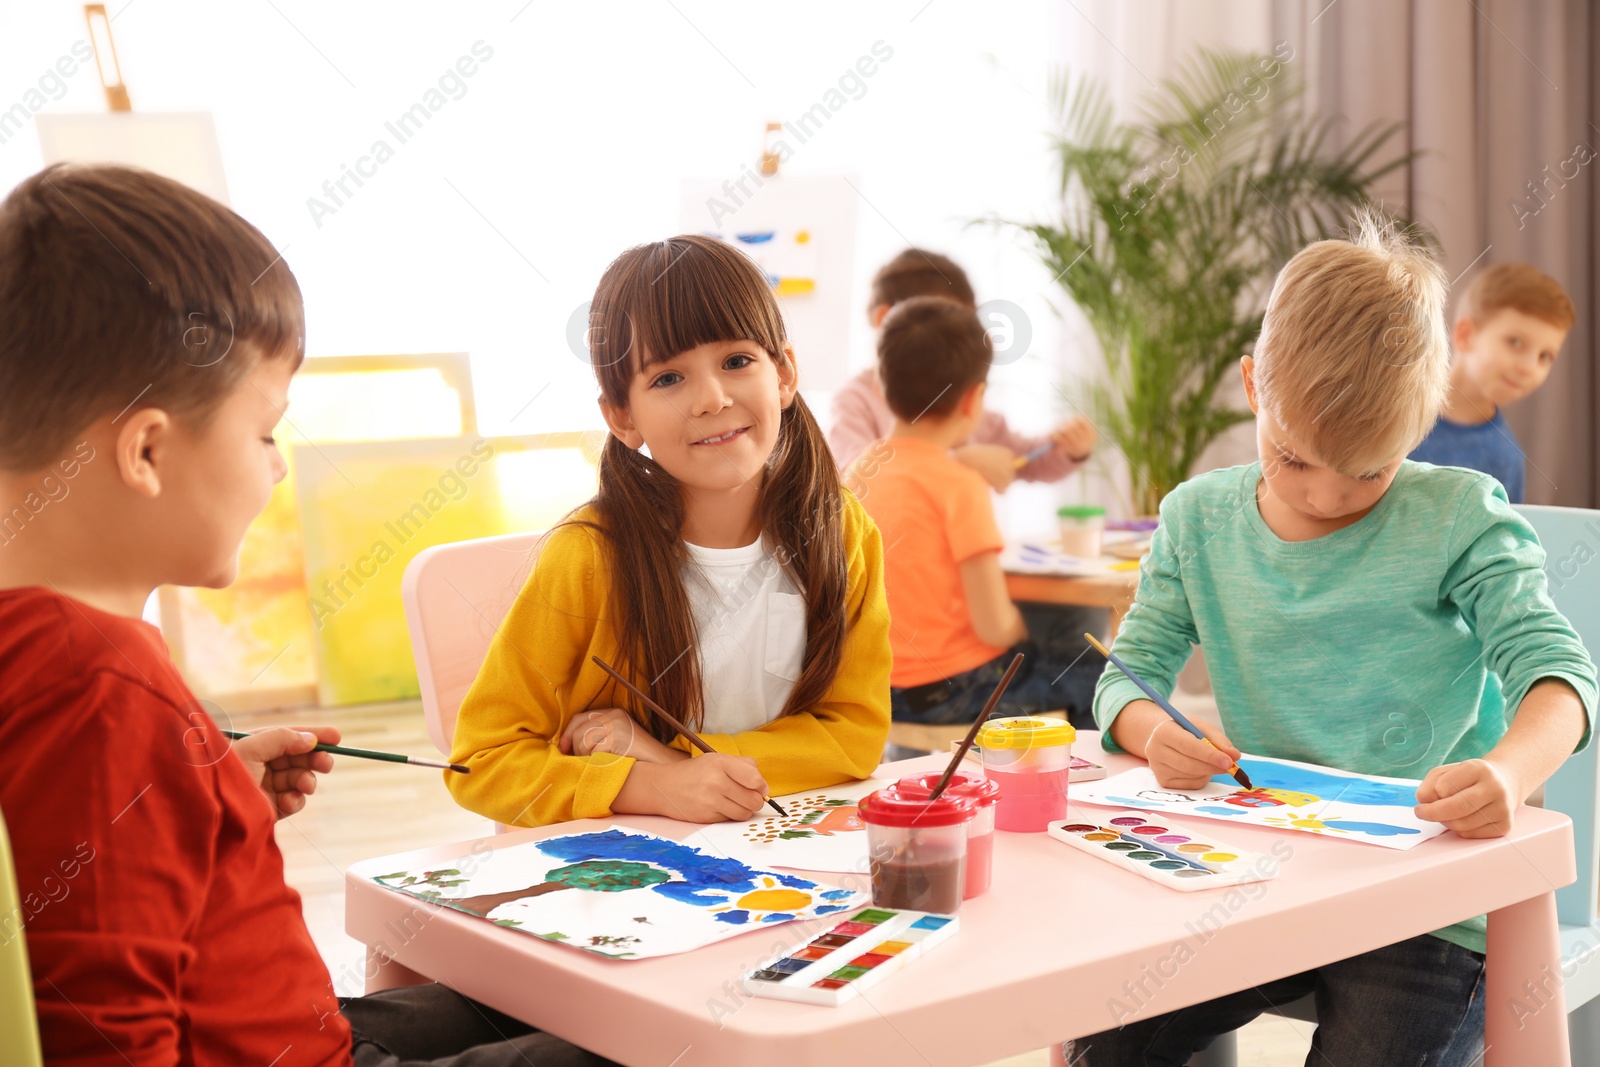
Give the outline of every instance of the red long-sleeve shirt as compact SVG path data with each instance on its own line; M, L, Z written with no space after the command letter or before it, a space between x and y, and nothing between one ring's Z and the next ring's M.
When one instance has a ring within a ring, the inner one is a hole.
M53 1066L318 1067L350 1063L350 1033L301 915L299 895L285 884L270 804L182 681L156 628L38 588L0 590L0 806L10 832L45 1057ZM18 916L0 916L0 938L12 937Z

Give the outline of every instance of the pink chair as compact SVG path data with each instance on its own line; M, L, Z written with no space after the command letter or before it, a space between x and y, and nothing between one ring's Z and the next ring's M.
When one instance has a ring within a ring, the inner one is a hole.
M407 567L402 582L402 599L418 675L425 719L430 740L443 753L450 753L457 713L486 656L491 640L532 570L545 532L497 536L430 547L418 553Z

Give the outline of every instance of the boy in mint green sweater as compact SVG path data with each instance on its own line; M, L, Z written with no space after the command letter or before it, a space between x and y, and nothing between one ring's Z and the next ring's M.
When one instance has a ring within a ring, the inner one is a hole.
M1417 814L1467 837L1503 836L1520 806L1587 738L1596 703L1595 668L1578 637L1547 597L1543 549L1493 477L1404 460L1436 420L1450 375L1443 272L1430 258L1390 233L1366 223L1354 241L1319 241L1293 257L1273 286L1255 356L1242 359L1243 384L1256 419L1260 462L1193 478L1167 496L1135 599L1113 651L1158 690L1169 692L1194 643L1204 647L1222 723L1195 720L1215 748L1183 731L1119 672L1107 670L1097 686L1095 710L1107 748L1143 756L1166 788L1198 788L1245 751L1367 773L1420 779ZM1311 1060L1317 1063L1466 1065L1483 1043L1484 919L1480 918L1173 1014L1135 1021L1077 1043L1089 1067L1181 1065L1196 1051L1270 1007L1315 992L1319 1015Z

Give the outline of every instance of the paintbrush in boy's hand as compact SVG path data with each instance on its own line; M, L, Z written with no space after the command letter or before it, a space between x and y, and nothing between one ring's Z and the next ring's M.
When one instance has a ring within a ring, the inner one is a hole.
M311 751L350 756L373 760L408 764L418 766L448 770L460 773L470 773L470 768L463 765L449 762L374 750L362 749L323 743L319 743ZM225 729L220 732L228 738L238 740L251 736L249 732Z
M1086 632L1085 636L1091 644L1138 687L1163 711L1185 730L1208 745L1213 744L1196 726L1092 635ZM1247 790L1255 788L1247 774L1235 761L1226 772Z
M948 785L955 771L973 744L980 729L991 713L1018 670L1024 658L1023 654L1017 653L1013 659L954 754L952 759L930 794L929 801L937 799Z
M592 661L626 689L667 724L683 736L703 753L715 754L715 750L696 733L669 713L611 666L598 656L591 656ZM787 812L768 796L766 803L781 816L787 817Z

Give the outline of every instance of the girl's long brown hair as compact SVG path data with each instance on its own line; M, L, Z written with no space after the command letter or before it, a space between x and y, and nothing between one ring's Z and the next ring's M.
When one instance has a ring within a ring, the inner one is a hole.
M735 248L711 237L688 235L629 249L610 264L597 287L590 310L590 354L604 400L625 410L634 374L708 342L747 341L761 346L781 368L792 369L781 314L759 267ZM595 527L609 544L612 560L609 611L627 666L617 665L693 729L703 722L704 702L696 628L681 574L689 559L681 534L686 512L678 483L661 465L608 434L599 463L599 491L591 502L600 517ZM806 638L803 667L781 714L788 715L810 709L822 699L839 669L846 624L847 568L841 521L843 498L839 476L822 432L798 392L782 414L777 442L768 460L758 502L758 519L774 554L805 595ZM675 731L650 716L654 736L669 741Z

